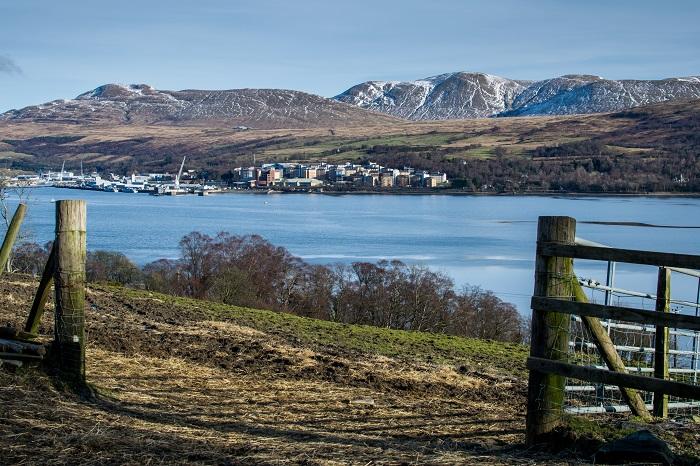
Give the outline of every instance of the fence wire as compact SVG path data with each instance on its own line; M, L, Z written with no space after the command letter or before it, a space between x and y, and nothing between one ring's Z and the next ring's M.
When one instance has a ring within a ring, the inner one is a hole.
M60 304L56 306L55 319L55 341L59 355L59 368L63 376L80 384L84 381L85 367L84 347L85 335L85 274L81 271L63 271L61 275L61 283L56 283L58 293L61 297Z
M656 326L613 320L604 320L600 322L607 332L626 368L628 373L643 376L654 376ZM565 385L563 410L570 414L584 414L628 412L629 408L622 397L618 386L595 383L568 378ZM670 328L669 333L669 380L693 384L700 384L700 332L688 330ZM567 320L569 338L567 352L565 360L574 364L602 369L607 369L590 332L579 316L572 315ZM623 291L606 289L610 305L655 310L656 300L652 295L633 296ZM669 417L683 416L700 414L700 401L669 396ZM580 280L591 303L606 304L606 290L587 280ZM671 297L671 312L696 315L697 304L676 300ZM653 393L639 391L645 403L650 410L653 402Z

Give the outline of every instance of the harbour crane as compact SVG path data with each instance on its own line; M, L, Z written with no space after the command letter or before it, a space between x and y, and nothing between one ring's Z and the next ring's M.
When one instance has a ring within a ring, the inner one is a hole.
M182 175L183 170L185 161L187 156L183 156L183 160L180 167L178 174L175 179L175 192L179 191L180 187L180 179Z

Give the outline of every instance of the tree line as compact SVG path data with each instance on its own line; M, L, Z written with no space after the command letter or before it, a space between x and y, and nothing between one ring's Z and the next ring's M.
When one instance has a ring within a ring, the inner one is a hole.
M546 192L550 191L604 193L623 193L636 194L654 192L700 192L700 150L679 148L672 154L662 150L651 149L641 154L624 154L611 149L598 141L581 141L551 146L544 146L533 149L527 154L510 154L506 148L500 147L493 148L493 157L482 159L476 158L462 159L434 150L413 151L409 146L392 148L386 151L374 152L367 159L384 165L409 166L418 169L445 172L455 188L471 192Z
M446 275L423 266L407 264L400 261L356 262L351 264L317 265L308 263L257 235L234 235L225 232L212 236L193 231L179 242L180 256L177 260L161 259L139 268L121 253L105 251L90 251L87 258L87 277L89 281L120 284L174 295L210 300L226 304L271 310L343 323L371 325L395 329L437 332L461 336L515 342L524 341L528 334L527 323L512 304L503 301L489 291L473 286L456 289L452 280ZM51 244L24 243L15 248L13 265L18 272L40 274L46 261Z

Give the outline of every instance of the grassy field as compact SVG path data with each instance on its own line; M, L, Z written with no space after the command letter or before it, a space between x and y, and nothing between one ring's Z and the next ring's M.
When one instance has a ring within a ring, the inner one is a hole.
M80 398L37 370L0 371L0 444L6 464L364 464L568 464L588 461L573 440L555 453L523 447L526 386L524 363L528 349L520 345L334 323L269 312L94 284L88 288L87 335L87 379L95 395ZM37 284L26 276L4 276L0 284L0 320L5 324L21 325ZM605 424L579 423L580 435L597 442L626 433L632 424L623 417L624 428L615 428L609 417ZM53 327L50 304L39 331L49 340ZM685 440L670 436L682 450Z

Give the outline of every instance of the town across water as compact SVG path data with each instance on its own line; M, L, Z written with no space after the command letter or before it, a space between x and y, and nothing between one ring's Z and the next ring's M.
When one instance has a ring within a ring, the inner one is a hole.
M700 254L700 199L679 197L579 197L403 195L245 194L231 194L202 197L186 196L160 197L135 194L68 190L48 187L29 190L29 207L25 226L30 240L42 243L52 239L54 226L54 200L80 198L88 201L88 247L122 252L139 265L161 258L175 258L179 256L178 242L187 232L196 231L212 234L222 231L238 234L258 234L309 262L326 264L398 259L407 263L424 265L449 275L458 287L469 283L491 290L502 299L516 304L520 312L527 313L533 284L536 225L539 215L568 215L578 219L578 237L617 247ZM619 264L614 283L617 287L654 294L656 285L656 270L652 267L628 266ZM695 302L698 279L674 274L672 291L675 298ZM580 276L605 283L606 264L578 260L575 271ZM636 297L630 304L653 307L653 302ZM17 196L10 197L11 208L17 203Z

